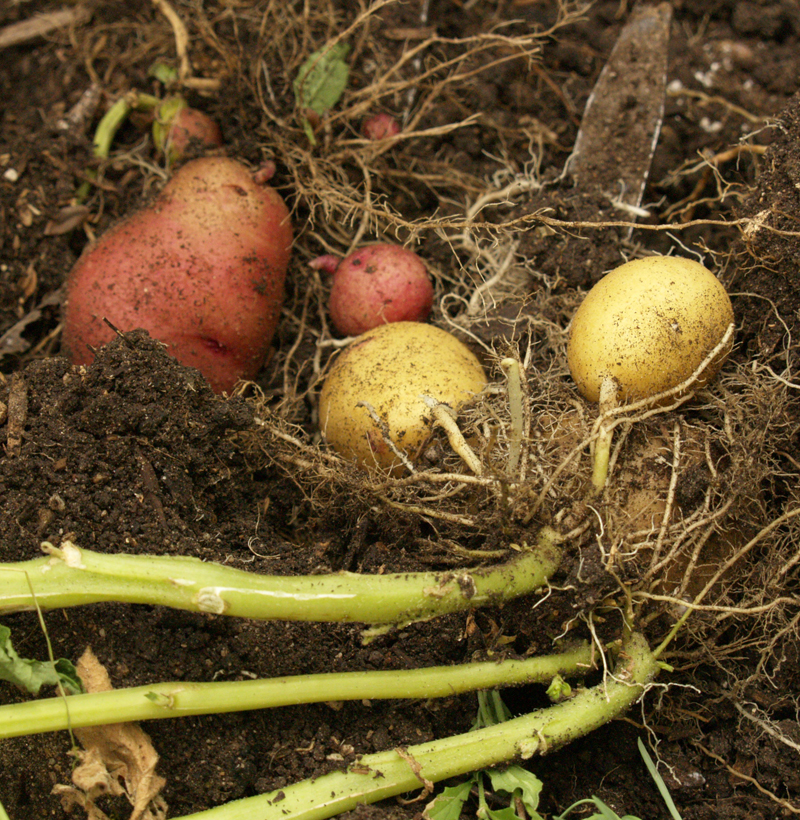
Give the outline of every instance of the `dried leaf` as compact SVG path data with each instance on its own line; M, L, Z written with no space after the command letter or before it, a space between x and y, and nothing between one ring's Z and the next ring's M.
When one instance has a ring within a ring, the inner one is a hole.
M159 759L148 735L135 723L117 723L100 726L78 728L73 731L85 750L75 753L80 762L72 774L73 786L57 785L52 793L59 794L65 809L78 805L86 810L88 820L108 820L96 804L97 799L105 795L126 796L133 808L128 820L166 820L167 805L160 793L167 781L154 772ZM88 647L76 667L87 692L111 691L112 687L107 672Z

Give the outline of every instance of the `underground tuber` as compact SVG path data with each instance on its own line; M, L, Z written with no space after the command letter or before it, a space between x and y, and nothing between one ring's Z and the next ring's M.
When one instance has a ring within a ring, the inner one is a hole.
M366 118L362 125L362 133L367 139L374 140L380 140L395 136L400 133L401 129L396 119L388 113L379 113Z
M220 147L223 143L222 134L218 123L204 112L190 107L182 97L170 97L163 101L156 110L152 130L154 142L158 151L165 154L170 164L177 162L192 154L199 154L206 150Z
M430 313L433 300L433 287L424 262L417 254L396 244L378 243L359 248L335 265L330 262L335 257L320 257L327 261L319 267L333 273L333 281L328 308L334 325L342 335L357 335L383 324L402 321L424 321Z
M594 286L577 310L571 324L567 352L569 369L582 395L590 401L599 403L600 416L596 424L597 437L594 446L593 489L601 492L607 479L613 424L608 420L618 406L644 401L655 404L685 396L712 379L720 369L732 347L733 311L727 292L714 275L699 263L683 258L657 256L634 260L610 272Z
M184 364L199 369L216 392L229 391L238 380L254 378L263 361L278 322L292 238L288 209L275 189L256 181L249 168L229 158L204 158L184 164L151 204L119 223L86 249L68 276L63 344L74 365L92 361L92 349L107 343L115 333L105 320L121 331L143 328L166 345L169 352Z
M447 414L444 404L456 409L481 391L487 383L484 371L476 356L453 335L435 326L413 322L395 322L371 330L357 338L339 357L325 381L320 397L320 426L326 441L339 453L367 467L396 468L405 461L412 463L418 450L431 433L437 405Z
M676 387L691 376L721 341L733 320L732 306L724 287L711 272L698 263L684 258L657 256L632 261L610 272L593 287L576 312L571 325L568 346L568 360L570 371L581 393L590 401L599 401L603 379L612 378L619 401L623 402L646 398ZM704 371L701 382L706 383L719 371L730 349L730 345Z

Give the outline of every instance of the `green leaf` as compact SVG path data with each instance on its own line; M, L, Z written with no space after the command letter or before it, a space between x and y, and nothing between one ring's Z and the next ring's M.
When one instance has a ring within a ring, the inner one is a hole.
M503 770L491 769L486 771L495 792L502 791L512 796L520 796L527 811L533 820L540 817L537 811L540 795L543 785L541 780L532 773L517 765L513 765Z
M318 116L323 116L337 103L347 84L350 68L344 59L351 48L348 44L341 42L314 52L301 67L294 82L294 91L297 104L301 112L303 128L311 144L316 145L313 127L306 112L312 112Z
M36 661L20 658L13 648L10 638L10 628L0 625L0 680L6 680L24 689L34 695L38 695L40 688L44 685L56 685L61 683L68 692L75 694L83 692L83 688L74 666L71 662L65 659L56 660L55 663Z
M668 789L656 767L641 738L638 738L638 748L645 764L654 782L657 787L666 806L673 820L682 820L680 814L675 806Z
M470 795L474 782L474 777L455 786L446 787L441 794L428 803L422 815L425 820L459 820L463 805Z
M314 52L301 67L294 83L294 91L297 102L301 109L309 109L322 116L337 103L347 84L350 69L344 59L350 50L350 46L342 41L333 45Z

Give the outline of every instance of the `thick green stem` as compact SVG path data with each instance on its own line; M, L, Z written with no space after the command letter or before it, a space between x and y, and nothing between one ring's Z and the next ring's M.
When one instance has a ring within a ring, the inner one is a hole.
M182 556L106 555L79 548L67 541L58 548L43 544L50 557L12 564L0 564L0 612L60 608L105 601L162 605L187 610L249 618L329 622L358 622L377 625L402 625L476 607L498 604L541 588L557 567L561 558L560 536L553 529L543 528L533 548L524 548L505 564L485 568L448 571L374 575L346 573L311 576L276 576L258 575Z
M175 820L323 820L364 803L369 803L421 788L424 780L433 783L538 753L542 754L588 733L623 713L637 701L659 668L642 635L633 635L626 645L613 677L563 703L487 728L398 750L363 756L345 770L293 784L282 789L183 817Z
M172 682L96 693L43 699L0 707L0 739L44 732L121 722L149 720L277 707L296 704L351 700L408 698L419 699L446 697L473 690L533 683L547 683L557 675L583 675L591 666L591 651L587 644L562 653L523 660L488 662L410 670L337 673L295 676L263 680L205 683Z

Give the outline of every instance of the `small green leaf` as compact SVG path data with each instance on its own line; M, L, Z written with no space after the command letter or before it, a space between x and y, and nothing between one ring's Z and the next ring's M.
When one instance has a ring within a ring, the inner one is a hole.
M348 44L340 42L333 45L314 52L306 61L300 69L294 83L294 90L297 103L301 109L309 108L321 116L336 104L346 87L350 68L344 59L351 49Z
M423 815L424 820L459 820L463 805L469 797L474 783L474 777L455 786L446 787L436 798L426 805Z
M513 765L503 770L490 769L485 772L490 779L493 791L503 791L512 796L519 796L532 819L540 818L537 811L540 795L543 785L541 780L532 773L517 765Z
M20 658L13 648L10 638L10 628L0 625L0 679L8 681L36 696L43 685L56 685L61 683L68 692L76 694L82 692L83 688L74 666L71 662L65 659L56 660L55 663L36 661Z

